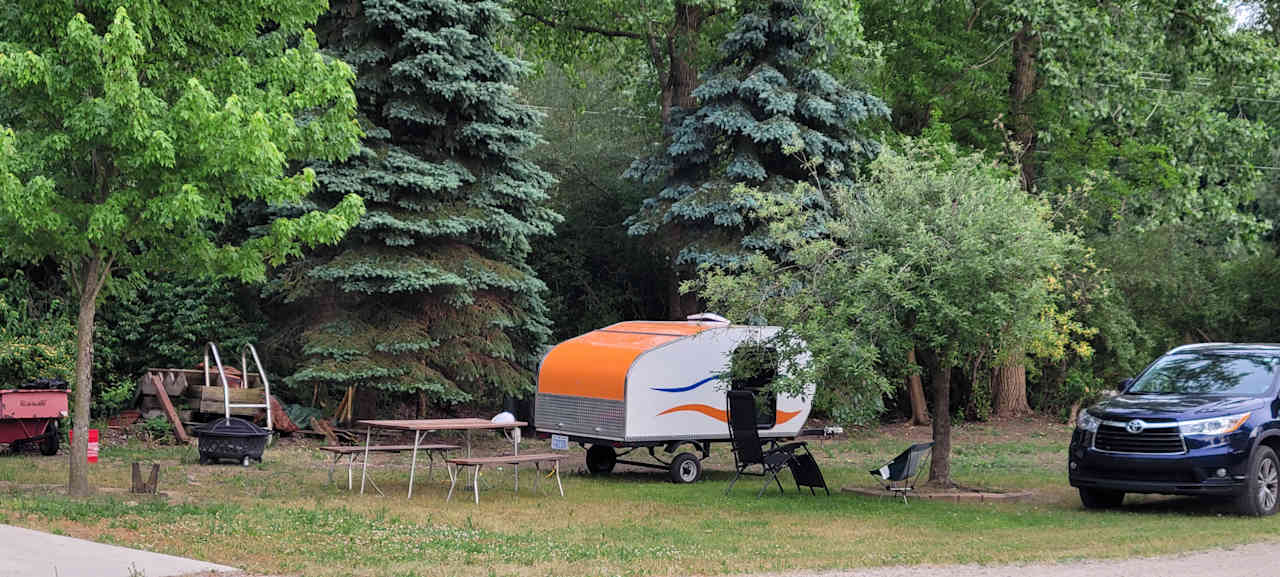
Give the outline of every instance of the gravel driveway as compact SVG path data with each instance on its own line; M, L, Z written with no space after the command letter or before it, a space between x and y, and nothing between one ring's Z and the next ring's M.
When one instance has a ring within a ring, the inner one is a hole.
M893 567L842 572L831 572L760 575L755 577L909 577L932 576L963 577L1150 577L1209 575L1220 577L1274 577L1280 574L1280 542L1268 542L1247 545L1225 550L1220 549L1175 556L1119 560L1071 562L1047 564L991 566L968 565L952 566L925 565L906 567Z

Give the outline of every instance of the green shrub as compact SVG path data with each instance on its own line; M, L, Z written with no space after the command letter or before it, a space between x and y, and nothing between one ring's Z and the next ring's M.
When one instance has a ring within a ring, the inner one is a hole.
M21 269L14 269L8 275L0 278L0 387L14 385L41 378L59 378L69 382L73 380L75 351L74 327L65 311L61 300L56 298L41 298Z

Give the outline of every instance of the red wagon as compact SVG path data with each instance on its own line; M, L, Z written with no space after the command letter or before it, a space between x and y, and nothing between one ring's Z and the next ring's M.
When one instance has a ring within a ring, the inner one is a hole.
M37 442L43 455L53 455L57 453L60 443L58 432L58 420L68 415L68 391L56 389L0 389L0 443L9 443L12 449L20 449L22 444L29 442Z

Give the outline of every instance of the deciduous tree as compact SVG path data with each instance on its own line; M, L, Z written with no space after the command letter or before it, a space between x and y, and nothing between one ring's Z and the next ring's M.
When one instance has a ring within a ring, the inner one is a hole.
M225 275L247 281L263 280L268 264L277 265L312 245L337 242L364 210L359 196L349 195L327 212L310 212L272 222L266 234L238 245L220 244L209 234L209 225L224 221L238 202L294 203L306 197L315 181L315 172L291 168L311 160L335 160L352 152L358 140L351 70L345 64L323 57L307 27L323 8L314 2L298 0L271 3L223 1L206 5L153 2L108 11L106 3L79 4L30 1L0 12L0 236L5 257L29 260L53 258L65 269L78 299L74 437L69 476L69 492L80 496L90 492L85 464L91 388L92 340L98 300L113 276L163 270Z
M1053 340L1051 278L1075 238L1051 229L1048 206L1021 190L1016 167L996 165L980 154L959 154L954 144L907 140L900 151L886 150L870 165L866 180L855 189L840 186L833 190L834 211L825 237L813 238L796 225L806 218L796 202L758 199L776 221L770 228L771 237L789 252L781 264L759 252L742 271L719 269L704 275L704 296L739 318L753 318L788 327L778 347L794 359L802 341L813 356L809 367L791 367L795 374L777 386L797 392L804 382L817 382L821 404L839 416L876 415L882 393L892 387L890 377L904 372L899 362L914 347L932 391L933 455L930 482L950 486L950 377L956 370L971 374L998 351L1037 346Z

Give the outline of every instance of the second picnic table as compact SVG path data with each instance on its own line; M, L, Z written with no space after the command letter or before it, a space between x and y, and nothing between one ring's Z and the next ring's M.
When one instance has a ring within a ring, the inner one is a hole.
M475 430L484 430L513 429L526 426L526 422L518 421L504 422L500 423L478 418L456 418L452 419L373 420L362 420L357 423L367 427L364 459L362 470L361 493L364 493L367 476L368 453L372 432L374 428L391 430L410 431L414 432L413 454L411 462L411 472L407 498L412 498L418 450L426 433L433 431L464 431L466 456L471 458L471 432ZM519 435L512 435L513 454L519 455Z

